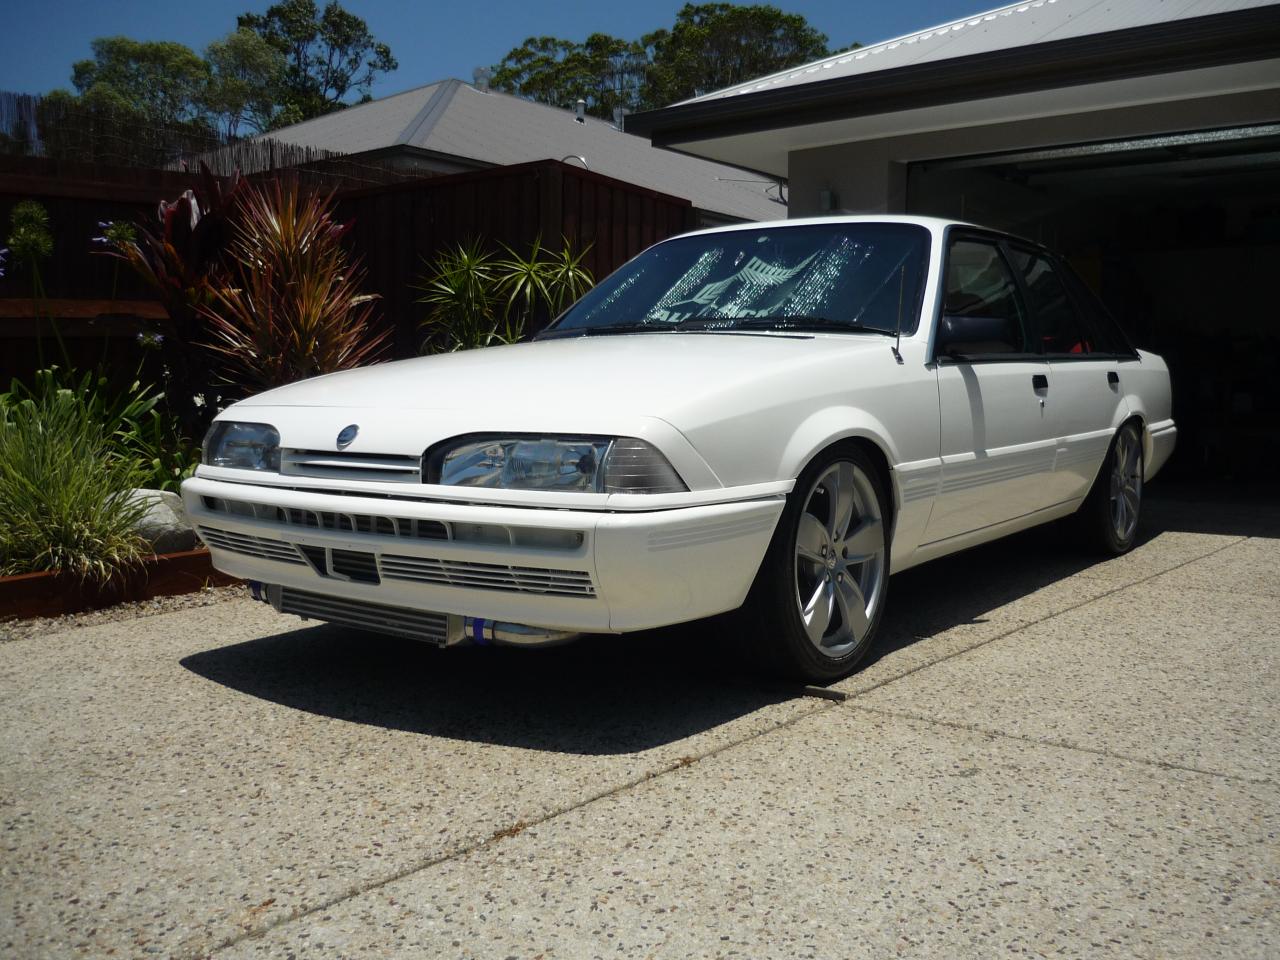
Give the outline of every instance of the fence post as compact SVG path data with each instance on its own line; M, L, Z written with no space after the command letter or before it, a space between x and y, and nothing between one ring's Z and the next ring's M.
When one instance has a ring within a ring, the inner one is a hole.
M553 161L545 164L539 171L540 205L540 224L543 242L557 250L564 231L563 189L563 169L559 162Z

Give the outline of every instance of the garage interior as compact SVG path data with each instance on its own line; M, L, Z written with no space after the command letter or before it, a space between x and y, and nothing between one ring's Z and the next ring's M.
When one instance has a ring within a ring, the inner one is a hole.
M1189 481L1216 480L1275 489L1280 465L1280 333L1280 123L983 156L910 163L907 173L907 212L958 218L997 227L1040 241L1064 253L1114 313L1137 345L1165 356L1172 374L1180 447L1167 472Z

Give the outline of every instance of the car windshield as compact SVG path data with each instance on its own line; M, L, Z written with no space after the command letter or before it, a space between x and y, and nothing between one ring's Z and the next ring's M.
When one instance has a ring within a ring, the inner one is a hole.
M915 224L847 222L732 230L678 238L658 244L624 265L573 305L542 337L642 332L754 330L861 332L914 332L929 243L928 230Z

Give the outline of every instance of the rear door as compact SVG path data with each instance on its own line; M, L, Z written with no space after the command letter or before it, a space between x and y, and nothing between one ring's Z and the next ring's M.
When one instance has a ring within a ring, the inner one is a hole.
M1102 351L1092 326L1082 317L1062 275L1061 267L1041 250L1010 243L1009 252L1031 314L1032 327L1040 350L1049 366L1052 388L1046 398L1047 421L1055 441L1055 467L1049 486L1051 503L1059 503L1085 497L1106 455L1117 419L1117 409L1123 402L1116 354Z
M1055 448L1046 422L1045 399L1052 391L1050 366L1036 353L1028 331L1027 308L1013 271L998 241L983 234L951 233L944 270L943 323L948 316L982 317L1005 322L991 326L1004 332L985 343L971 344L962 355L937 356L940 415L942 472L938 495L926 530L925 543L941 541L1028 514L1047 505L1045 486L1052 473Z

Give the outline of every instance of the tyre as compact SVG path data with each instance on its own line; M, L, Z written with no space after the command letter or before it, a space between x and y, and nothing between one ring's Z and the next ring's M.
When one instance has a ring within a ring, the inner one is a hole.
M887 599L890 552L888 538L891 510L884 480L869 455L853 444L831 448L806 468L792 491L742 613L742 629L749 635L758 663L771 674L811 682L828 682L849 674L870 649Z
M1139 425L1131 421L1121 426L1114 437L1103 465L1075 519L1077 530L1086 546L1103 554L1113 556L1123 554L1132 548L1136 540L1142 500L1144 464L1142 439Z

